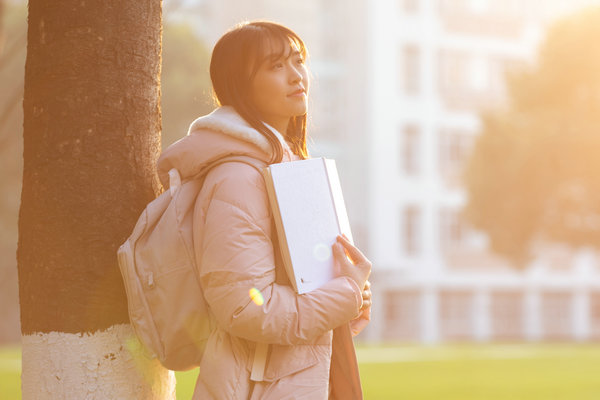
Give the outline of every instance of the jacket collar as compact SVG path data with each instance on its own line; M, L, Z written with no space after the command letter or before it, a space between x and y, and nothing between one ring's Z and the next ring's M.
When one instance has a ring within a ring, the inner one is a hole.
M271 146L267 139L238 114L232 106L221 106L212 111L210 114L200 117L193 121L188 130L188 135L192 135L195 130L207 129L220 132L241 140L254 144L266 153L271 153ZM290 148L281 134L281 133L266 123L264 124L277 136L285 150Z
M224 106L216 109L208 115L198 118L190 125L187 135L163 150L157 162L157 171L163 186L167 187L169 179L168 173L173 167L178 170L182 179L195 175L205 166L222 157L232 155L244 155L268 162L272 153L271 145L263 135L248 124L232 107ZM284 150L284 162L295 158L281 134L267 125L280 140Z

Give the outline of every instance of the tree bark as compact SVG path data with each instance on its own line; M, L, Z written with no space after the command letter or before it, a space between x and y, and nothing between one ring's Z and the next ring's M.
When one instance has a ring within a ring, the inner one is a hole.
M113 384L123 374L136 385L135 398L174 398L174 379L172 374L140 356L128 323L126 297L117 264L116 250L129 234L141 210L161 189L154 170L160 148L160 74L162 7L160 0L62 0L56 1L30 0L24 98L24 167L17 255L23 341L23 398L133 398L124 385ZM84 397L82 387L89 391Z

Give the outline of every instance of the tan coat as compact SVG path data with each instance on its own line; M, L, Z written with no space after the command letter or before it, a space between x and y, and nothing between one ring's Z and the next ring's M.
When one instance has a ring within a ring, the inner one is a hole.
M290 285L277 250L276 236L263 178L255 169L243 163L226 163L216 167L209 172L197 201L194 213L194 243L204 295L216 322L216 328L210 336L202 361L193 399L326 399L329 395L330 366L332 362L332 329L343 326L358 316L362 302L361 289L348 277L336 278L317 290L298 296ZM215 159L232 154L246 155L268 162L271 149L265 138L250 126L230 107L222 107L194 122L187 136L167 149L159 161L159 171L164 182L169 168L177 168L184 179ZM270 344L263 381L254 383L249 379L257 342ZM358 383L358 375L351 342L345 336L339 347L349 360L342 363L354 366L340 378ZM248 293L254 288L259 290L264 300L262 306L255 303ZM281 138L285 151L283 162L298 159Z

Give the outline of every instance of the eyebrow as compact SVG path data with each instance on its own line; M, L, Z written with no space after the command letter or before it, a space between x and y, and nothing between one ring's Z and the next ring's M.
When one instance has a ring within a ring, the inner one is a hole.
M281 59L286 60L292 57L300 55L301 56L302 56L301 52L299 50L295 50L286 56L288 57L285 57L283 53L281 55L273 54L269 57L266 58L272 62L273 62Z

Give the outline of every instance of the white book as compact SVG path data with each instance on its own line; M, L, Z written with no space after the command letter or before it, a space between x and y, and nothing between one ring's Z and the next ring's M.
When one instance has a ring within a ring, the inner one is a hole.
M345 234L352 243L352 237L337 170L335 160L322 158L311 159L272 164L263 170L268 194L276 225L283 261L289 278L296 292L300 294L316 289L333 278L334 261L332 251L337 235Z

